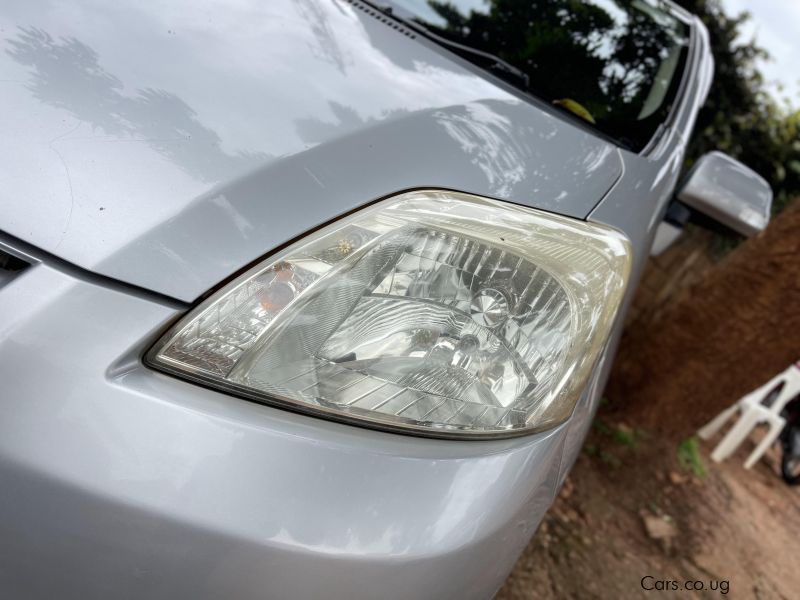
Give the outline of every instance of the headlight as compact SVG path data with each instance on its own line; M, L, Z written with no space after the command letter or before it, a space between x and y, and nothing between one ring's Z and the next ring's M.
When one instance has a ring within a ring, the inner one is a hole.
M627 280L630 264L629 244L621 234L609 228L498 201L448 191L416 191L384 200L319 230L269 258L222 289L176 324L147 355L150 365L248 399L369 426L442 437L497 437L544 430L569 417L607 338Z

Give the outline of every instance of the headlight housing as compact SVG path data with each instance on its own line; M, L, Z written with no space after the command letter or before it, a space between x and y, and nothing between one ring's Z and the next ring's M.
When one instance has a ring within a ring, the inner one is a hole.
M172 327L147 355L146 361L154 367L244 398L363 425L438 437L486 438L528 433L553 427L568 418L606 341L627 281L631 259L629 242L614 229L497 201L450 191L427 190L405 193L379 202L312 233L270 257L212 295Z

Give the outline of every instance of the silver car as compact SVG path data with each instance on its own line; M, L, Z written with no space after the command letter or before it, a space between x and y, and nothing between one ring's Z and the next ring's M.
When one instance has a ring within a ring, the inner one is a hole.
M687 141L713 77L708 35L698 19L665 2L651 0L399 1L370 3L354 0L169 0L164 3L7 0L0 5L0 590L2 598L489 598L497 590L534 532L576 457L602 392L628 304L659 228L678 230L687 215L705 212L746 235L765 227L771 194L749 169L718 153L699 161L682 189L677 186Z

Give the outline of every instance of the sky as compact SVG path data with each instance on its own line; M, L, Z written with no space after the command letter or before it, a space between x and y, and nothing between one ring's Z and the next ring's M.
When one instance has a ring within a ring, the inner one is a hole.
M800 53L800 0L721 0L727 14L734 15L746 10L752 14L752 19L742 26L743 39L748 40L755 36L757 43L771 54L771 60L759 63L760 69L768 85L768 89L778 98L788 97L795 108L800 107L800 69L796 60ZM779 84L783 86L783 91L779 92Z

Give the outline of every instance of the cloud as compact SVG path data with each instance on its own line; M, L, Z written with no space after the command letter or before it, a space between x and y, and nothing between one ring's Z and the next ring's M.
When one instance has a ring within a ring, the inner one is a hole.
M772 91L777 95L777 83L784 87L784 95L789 96L795 106L800 105L800 74L796 67L796 58L800 52L800 3L792 1L788 2L766 2L762 0L724 0L723 5L727 12L732 15L747 9L752 15L752 19L742 28L742 40L748 40L754 37L759 45L765 48L771 54L771 60L760 63L760 68Z

